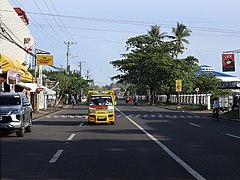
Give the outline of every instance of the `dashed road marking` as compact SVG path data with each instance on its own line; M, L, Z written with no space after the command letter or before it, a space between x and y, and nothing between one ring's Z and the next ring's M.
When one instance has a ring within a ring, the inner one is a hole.
M203 127L199 125L194 123L193 123L188 123L191 125L196 127L200 127L198 128Z
M71 134L67 140L67 141L71 141L74 137L76 134Z
M226 133L225 135L239 139L240 139L240 137L232 134Z
M55 163L63 152L65 150L58 150L54 155L49 162L50 163Z
M173 119L182 118L199 118L197 119L201 118L204 119L208 117L203 116L199 117L201 116L195 116L197 115L193 116L187 115L188 116L180 115L174 115L162 114L156 113L158 114L131 114L127 115L128 117L143 118L169 118ZM86 115L47 115L49 116L44 117L49 119L52 118L60 118L67 119L67 118L71 119L75 118L82 119L82 118L86 119L89 117ZM121 116L121 114L116 115L117 118L120 118Z

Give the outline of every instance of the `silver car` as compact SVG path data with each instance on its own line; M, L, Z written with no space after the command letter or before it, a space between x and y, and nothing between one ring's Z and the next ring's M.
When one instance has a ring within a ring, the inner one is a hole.
M32 109L28 100L24 93L0 93L0 130L1 134L9 134L15 132L16 132L17 136L22 137L23 137L25 132L31 132L32 122Z

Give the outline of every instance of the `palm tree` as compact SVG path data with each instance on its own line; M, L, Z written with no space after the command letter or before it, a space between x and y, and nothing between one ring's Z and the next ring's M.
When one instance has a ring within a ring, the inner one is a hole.
M177 75L177 79L179 79L180 71L180 65L177 59L178 55L184 52L185 46L184 48L184 43L189 44L189 41L185 38L188 37L189 37L192 31L185 26L185 25L178 22L177 21L177 26L175 29L173 26L172 30L173 36L169 37L173 39L172 44L173 42L173 50L172 55L177 61L177 67L178 71ZM180 92L177 92L177 108L180 108Z
M173 36L169 37L175 39L172 41L174 45L173 53L173 57L177 59L177 56L182 53L184 52L184 43L189 44L189 41L185 38L188 37L189 37L192 31L185 26L187 25L182 24L178 22L177 21L177 26L175 29L173 26L172 30Z
M166 33L161 33L160 30L160 26L156 25L152 25L150 30L148 30L148 35L152 38L153 38L154 43L159 44L163 43L162 42L162 38L163 40L166 36Z

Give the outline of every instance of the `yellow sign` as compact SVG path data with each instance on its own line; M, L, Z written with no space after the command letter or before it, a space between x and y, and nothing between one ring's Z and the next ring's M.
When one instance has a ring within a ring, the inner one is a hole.
M36 59L37 63L37 65L53 65L53 56L51 55L37 55Z
M182 92L182 80L176 80L176 92Z

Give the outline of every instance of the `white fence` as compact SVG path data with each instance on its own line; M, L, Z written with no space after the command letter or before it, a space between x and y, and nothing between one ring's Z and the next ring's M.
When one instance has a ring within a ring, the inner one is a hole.
M211 94L188 94L186 95L180 95L179 100L181 104L193 104L206 106L209 111L211 108L211 104L210 100ZM165 95L157 95L156 98L158 102L166 102L167 100L167 96ZM169 101L172 103L177 103L177 95L170 95L170 97Z

